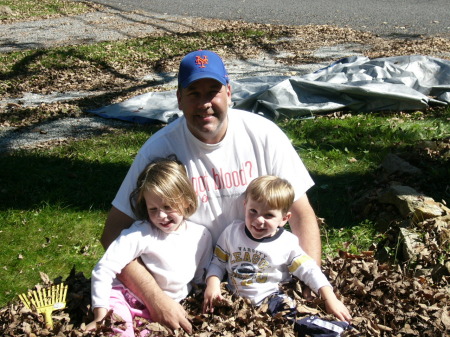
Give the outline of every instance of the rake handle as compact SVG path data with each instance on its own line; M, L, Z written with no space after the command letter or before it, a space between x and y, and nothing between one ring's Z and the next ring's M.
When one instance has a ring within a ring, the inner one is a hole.
M52 317L53 307L52 305L40 309L39 312L44 315L44 319L46 328L48 329L52 329L53 327L53 321Z

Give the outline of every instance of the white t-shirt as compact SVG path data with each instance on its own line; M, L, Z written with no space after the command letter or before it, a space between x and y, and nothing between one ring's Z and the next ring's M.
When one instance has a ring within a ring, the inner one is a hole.
M135 159L113 202L113 206L131 217L135 218L129 204L129 195L135 187L138 175L149 162L159 157L166 157L174 154L185 166L198 196L199 202L198 210L189 218L194 222L205 226L210 230L214 244L222 232L234 219L243 218L244 213L243 202L243 195L248 184L256 177L268 174L279 176L286 179L293 185L296 195L296 199L302 196L314 184L307 170L286 135L271 121L259 115L237 109L229 109L228 113L229 121L227 133L222 141L217 144L205 144L194 137L188 129L184 115L157 132L144 144Z
M303 281L316 293L322 286L331 286L329 282L313 258L309 257L298 245L298 238L292 233L280 228L273 237L255 240L246 229L245 223L239 219L227 227L219 238L214 251L214 256L208 270L206 278L215 274L221 281L227 271L228 275L228 286L232 292L250 299L254 305L258 305L268 296L279 291L279 283L290 280L292 275Z
M208 230L203 226L187 221L184 229L168 234L147 222L136 221L130 228L123 230L119 236L109 247L92 272L91 286L92 294L92 307L109 308L109 300L112 287L117 286L123 286L116 277L127 264L139 256L145 265L151 272L161 289L178 302L187 296L191 288L190 281L199 284L204 283L204 277L212 256L212 239Z

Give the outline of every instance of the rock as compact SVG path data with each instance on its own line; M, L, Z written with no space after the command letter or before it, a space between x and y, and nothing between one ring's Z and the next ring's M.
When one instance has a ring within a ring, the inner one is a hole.
M442 245L448 244L450 241L450 216L446 216L448 217L440 217L436 219L434 219L435 223L435 227L437 228L437 232L438 242ZM440 248L445 249L445 246Z
M432 274L432 269L428 268L427 269L417 268L414 272L414 276L417 277L426 277Z
M417 223L427 219L439 217L444 215L444 211L439 203L435 202L432 198L427 197L423 197L423 200L418 200L413 204L414 210L414 219Z
M442 278L442 277L446 275L450 275L449 270L448 270L446 265L437 264L431 271L431 276L434 282L439 282Z
M424 247L423 243L421 241L419 236L416 231L410 229L404 228L400 228L400 239L402 243L402 250L404 261L415 262L419 253Z
M394 154L388 154L384 159L382 163L381 162L381 167L389 174L397 173L404 174L414 175L423 173L420 169L410 164L398 156Z
M10 7L5 5L1 5L0 8L0 16L13 16L14 14L14 13Z
M423 221L427 219L438 217L445 214L445 207L441 204L436 202L431 198L420 194L414 189L408 186L394 185L389 188L386 192L380 194L378 201L382 203L394 205L398 210L402 216L406 218L412 216L415 223Z
M380 194L378 201L385 204L391 204L395 206L403 217L407 217L414 212L414 208L412 205L413 201L417 199L420 195L416 190L408 186L395 185L388 188L385 192Z

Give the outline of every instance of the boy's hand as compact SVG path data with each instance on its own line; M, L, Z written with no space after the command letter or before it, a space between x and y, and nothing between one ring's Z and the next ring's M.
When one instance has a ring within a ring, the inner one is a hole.
M325 286L321 288L320 287L319 292L321 296L325 301L325 307L327 312L336 316L339 320L348 322L349 324L351 321L351 317L350 313L346 307L336 296L333 291L331 287Z
M352 318L349 311L343 303L335 297L333 298L327 299L325 302L325 307L327 312L331 314L334 314L339 320L344 321L350 323Z
M204 295L203 309L203 313L213 313L214 309L214 304L218 301L224 300L221 294L220 283L220 282L219 278L215 276L212 276L207 279L206 285L207 284Z

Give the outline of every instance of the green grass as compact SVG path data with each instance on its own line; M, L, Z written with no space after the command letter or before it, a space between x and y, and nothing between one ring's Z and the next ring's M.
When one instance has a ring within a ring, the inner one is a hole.
M137 127L125 130L113 135L99 136L50 149L20 151L0 156L2 171L0 178L0 233L2 240L0 298L0 306L39 282L39 271L48 274L52 279L60 276L65 278L73 267L89 276L91 270L103 252L98 240L111 202L129 166L140 147L157 127ZM386 153L404 149L422 139L440 138L450 135L449 125L450 109L439 113L420 114L420 119L414 115L388 114L362 114L343 119L320 118L307 120L289 120L278 123L288 133L316 182L309 195L318 216L325 219L322 234L324 254L335 255L340 248L354 253L366 250L383 235L369 219L356 219L351 211L350 204L353 197L347 189L362 190L372 185L370 179ZM427 173L433 181L448 178L448 171L435 169ZM445 190L428 191L432 197L445 196Z
M353 226L344 228L345 227L338 228L326 227L322 228L322 247L323 255L328 256L336 256L337 252L340 250L346 251L353 254L357 254L367 250L373 245L383 238L382 233L377 232L376 225L372 222L368 220L365 220Z
M39 272L47 273L52 279L59 276L67 277L73 265L78 270L88 273L94 265L95 260L100 258L102 251L98 238L104 223L104 212L97 210L83 210L77 211L68 206L56 204L41 204L26 210L10 209L0 213L2 243L2 282L0 286L1 304L5 304L4 301L32 287L40 281Z
M267 36L268 32L251 29L244 29L237 31L227 31L183 33L156 37L144 37L111 42L103 42L73 47L62 47L36 51L32 50L13 52L0 55L1 64L0 69L4 73L18 72L19 67L22 73L29 72L35 72L45 69L49 71L84 66L86 62L93 64L112 66L119 63L123 67L130 67L137 63L141 64L147 62L183 55L197 48L212 49L216 46L231 45L233 40L259 38Z
M129 39L120 41L96 43L69 47L58 47L45 49L18 51L0 54L0 95L16 96L24 91L42 92L46 89L50 91L67 86L75 85L86 90L102 90L106 89L113 91L118 88L122 93L126 82L133 91L134 85L140 88L146 83L139 79L144 72L159 71L172 71L175 66L160 70L167 64L193 50L200 49L208 49L215 50L233 46L233 41L240 41L245 40L245 45L257 44L265 37L273 33L249 29L245 29L237 31L229 31L224 27L224 31L184 33L163 36Z
M79 2L59 0L38 0L40 1L32 0L0 0L0 6L8 6L11 10L13 14L12 19L28 19L36 17L40 17L62 15L73 15L83 13L89 11L89 6L83 2ZM11 19L11 17L7 15L0 15L0 19Z

